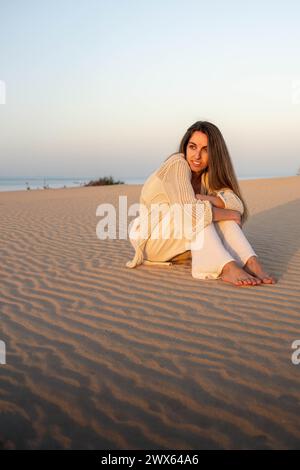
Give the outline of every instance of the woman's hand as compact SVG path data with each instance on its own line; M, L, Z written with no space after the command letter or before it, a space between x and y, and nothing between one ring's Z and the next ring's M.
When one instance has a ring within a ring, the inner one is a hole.
M234 210L231 212L235 213L233 214L233 218L231 220L235 221L242 229L241 216L240 212Z
M222 199L216 196L210 195L196 194L195 197L200 200L209 201L210 201L213 206L220 208L224 208L224 203Z
M197 199L202 200L209 200L210 202L211 196L207 195L197 194L195 195Z

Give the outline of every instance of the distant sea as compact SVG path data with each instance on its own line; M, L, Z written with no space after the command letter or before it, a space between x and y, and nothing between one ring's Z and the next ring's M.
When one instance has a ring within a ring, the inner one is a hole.
M92 180L97 178L93 176L91 177L74 178L56 177L58 178L50 177L27 177L5 178L0 178L0 191L7 191L26 190L30 187L30 190L39 189L43 189L44 186L50 188L60 188L79 187ZM126 179L122 178L113 178L116 180L120 180L127 184L142 184L146 181L147 177L143 177L139 178ZM237 178L240 180L282 177L279 175L265 176L243 176Z
M89 177L79 177L81 178L71 177L67 178L63 177L30 177L0 178L0 191L8 191L27 190L28 187L30 190L39 189L43 189L45 185L45 187L51 188L78 187L82 186L87 183L91 180L98 179L94 176ZM135 178L130 179L118 178L114 178L116 181L119 180L123 181L126 184L143 184L148 177L142 178Z

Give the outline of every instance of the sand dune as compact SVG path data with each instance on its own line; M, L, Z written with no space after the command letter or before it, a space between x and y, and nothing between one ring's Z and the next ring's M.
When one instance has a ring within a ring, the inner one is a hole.
M190 265L186 263L167 267L143 266L130 270L124 266L134 253L128 240L99 240L96 236L96 208L101 202L117 204L119 195L127 195L130 203L138 202L141 185L125 185L0 193L1 264L0 337L6 344L6 365L0 365L0 448L20 449L276 449L300 448L300 367L291 362L291 343L300 337L300 219L300 176L240 182L252 216L243 229L266 268L278 278L278 284L241 289L219 281L200 281L192 278Z

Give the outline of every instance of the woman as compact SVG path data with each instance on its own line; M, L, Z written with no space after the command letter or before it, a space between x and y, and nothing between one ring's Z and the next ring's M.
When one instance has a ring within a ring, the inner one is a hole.
M135 250L135 257L125 265L131 269L141 264L171 264L172 258L190 249L192 257L192 277L200 279L218 279L239 286L252 286L262 284L274 284L276 279L264 271L256 254L242 231L242 224L247 220L248 210L240 190L225 141L219 129L212 123L205 121L198 121L187 130L181 141L178 153L170 155L156 171L149 176L142 188L140 200L140 215L134 220L130 230L130 240ZM175 207L180 209L189 229L180 236L176 236L179 217L175 218ZM153 226L153 212L158 206L160 212ZM166 238L159 233L168 227L168 237Z

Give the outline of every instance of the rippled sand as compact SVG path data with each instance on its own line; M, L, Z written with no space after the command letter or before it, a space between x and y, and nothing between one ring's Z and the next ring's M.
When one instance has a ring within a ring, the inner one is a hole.
M6 364L0 366L0 447L24 449L217 449L300 448L300 367L291 362L291 343L300 337L300 217L300 177L240 182L252 215L243 229L266 268L278 278L278 284L246 288L235 287L218 280L202 281L192 278L189 263L166 267L142 266L131 270L124 266L134 253L128 240L99 240L96 236L96 207L103 202L118 204L118 195L129 195L129 204L138 202L141 185L125 185L0 193L1 264L0 339L6 342Z

